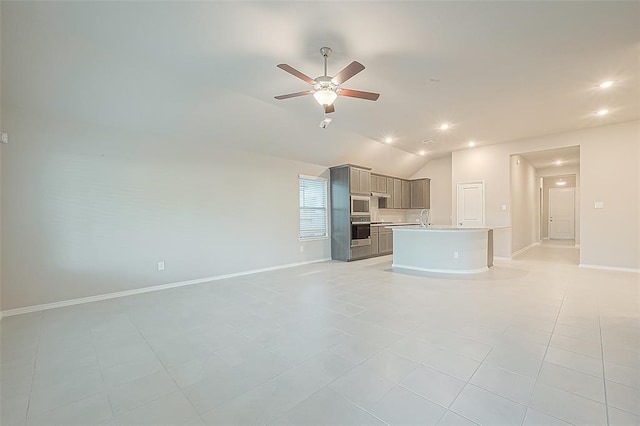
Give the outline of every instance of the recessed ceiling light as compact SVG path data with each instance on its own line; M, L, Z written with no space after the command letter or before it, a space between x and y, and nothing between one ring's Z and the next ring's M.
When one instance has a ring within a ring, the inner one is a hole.
M562 164L562 160L558 160L554 162L554 164L559 166L560 165Z
M607 88L611 87L614 83L614 81L608 80L610 81L605 81L600 84L599 87L602 88Z
M602 109L598 110L595 114L600 116L604 116L604 115L608 114L609 110L607 109Z
M476 142L474 141L469 141L468 144L469 147L474 147L476 144Z
M426 155L426 151L424 150L420 150L419 153L419 155L424 156Z
M451 126L447 123L444 123L440 125L440 130L448 130L450 127Z
M385 139L385 143L389 144L393 142L393 139L390 137L386 137Z

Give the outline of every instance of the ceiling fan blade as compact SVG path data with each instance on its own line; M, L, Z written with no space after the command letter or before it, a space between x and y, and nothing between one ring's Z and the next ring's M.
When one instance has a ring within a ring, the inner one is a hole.
M356 90L346 89L342 89L339 91L339 95L344 96L357 98L375 101L379 98L380 94L376 93L360 91Z
M366 68L363 65L356 61L354 61L346 67L333 77L332 80L335 84L341 84L349 79Z
M313 79L303 73L299 71L287 64L278 64L277 67L295 76L312 85L316 83Z
M281 100L296 97L312 94L315 92L312 90L307 90L309 91L305 91L287 94L283 95L275 96L275 99Z
M325 106L325 113L331 113L335 112L335 108L334 104L329 105Z

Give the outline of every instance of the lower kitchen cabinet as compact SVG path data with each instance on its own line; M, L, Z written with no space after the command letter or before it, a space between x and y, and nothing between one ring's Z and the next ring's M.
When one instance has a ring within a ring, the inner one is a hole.
M378 227L371 227L371 255L378 255L379 253L379 234Z
M351 247L351 260L355 260L369 257L371 254L371 246L354 246L356 247Z
M378 254L382 255L383 254L389 254L393 252L393 233L391 229L386 229L384 228L379 230L378 243Z
M383 226L380 227L376 226L371 226L371 256L377 256L391 254L393 250L393 234L391 229L387 229Z

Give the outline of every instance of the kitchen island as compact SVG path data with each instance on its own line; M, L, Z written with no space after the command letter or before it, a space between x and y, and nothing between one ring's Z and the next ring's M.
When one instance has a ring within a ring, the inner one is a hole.
M442 273L475 273L485 271L493 265L493 233L491 228L470 228L444 227L401 226L403 227L393 227L393 268L409 269L422 271Z

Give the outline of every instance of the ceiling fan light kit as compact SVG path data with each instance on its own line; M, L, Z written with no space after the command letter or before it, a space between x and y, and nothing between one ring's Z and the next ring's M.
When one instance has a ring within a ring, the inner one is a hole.
M295 76L313 86L313 90L292 93L284 95L275 96L276 99L280 100L312 94L317 102L324 107L324 113L331 113L335 111L334 103L338 96L344 96L375 101L381 96L378 93L366 92L348 89L343 89L340 85L366 68L355 60L333 77L327 76L327 60L332 51L330 47L323 47L319 50L324 59L324 75L318 77L313 79L292 67L287 64L279 64L277 67Z
M315 99L321 106L325 106L332 105L338 95L337 95L336 91L329 88L320 88L322 89L317 89L313 95Z

